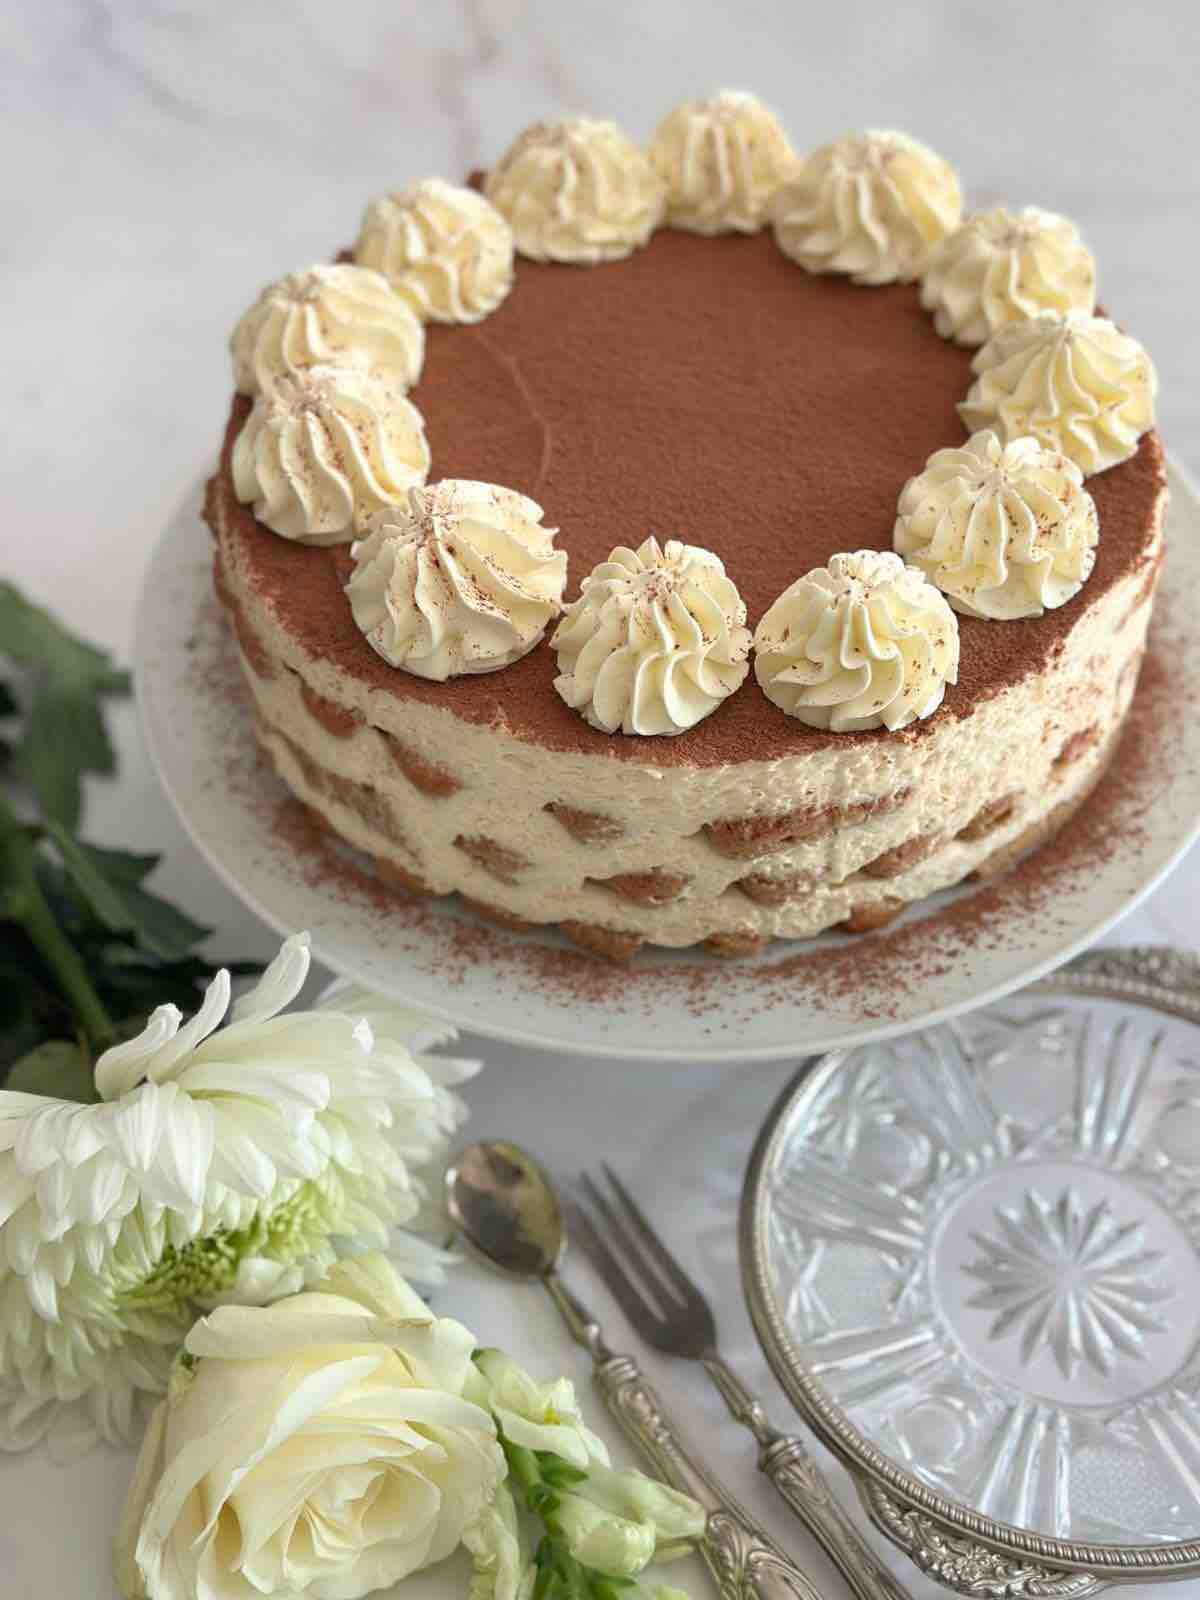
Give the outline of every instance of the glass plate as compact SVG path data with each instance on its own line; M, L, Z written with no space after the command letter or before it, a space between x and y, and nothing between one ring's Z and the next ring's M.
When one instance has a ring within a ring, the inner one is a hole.
M1005 1548L1131 1579L1196 1572L1200 1562L1200 1294L1200 1039L1194 1025L1126 1001L1030 993L919 1034L822 1058L795 1079L763 1132L747 1186L742 1245L751 1309L770 1361L802 1413L860 1474L947 1522ZM1089 958L1096 988L1130 981L1138 957ZM905 1512L885 1495L871 1509L884 1526ZM904 1543L913 1526L886 1528Z

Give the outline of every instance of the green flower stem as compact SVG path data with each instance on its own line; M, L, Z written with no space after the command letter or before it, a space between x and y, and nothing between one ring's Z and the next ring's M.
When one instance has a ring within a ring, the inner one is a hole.
M0 915L19 924L53 974L88 1043L97 1052L115 1042L115 1028L92 985L82 961L55 921L36 876L36 833L21 822L4 796L0 793Z
M586 1474L510 1441L501 1430L499 1437L512 1480L519 1489L528 1510L542 1522L545 1532L535 1554L537 1573L532 1600L628 1600L629 1591L636 1587L632 1580L612 1577L585 1566L572 1554L558 1514L561 1503L557 1490L542 1470L545 1461L571 1481L583 1480Z
M544 1486L540 1468L535 1453L526 1447L513 1444L501 1431L500 1440L512 1478L519 1486L530 1509L535 1509L530 1502Z

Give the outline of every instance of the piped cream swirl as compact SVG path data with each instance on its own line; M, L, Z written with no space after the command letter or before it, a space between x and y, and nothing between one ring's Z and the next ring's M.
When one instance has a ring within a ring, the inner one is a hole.
M488 175L484 185L487 198L511 224L517 251L532 260L590 264L623 258L646 243L662 216L665 189L645 154L614 122L582 117L532 125L522 133Z
M512 489L484 482L449 479L410 491L406 504L392 512L370 536L352 547L355 569L345 588L356 623L374 650L393 666L438 682L457 675L496 671L518 660L538 643L550 621L561 613L567 570L567 554L554 548L555 530L542 526L542 507Z
M1073 460L1087 476L1101 472L1133 456L1141 436L1153 426L1157 376L1149 356L1142 346L1107 319L1074 310L1064 315L1048 312L1006 326L978 351L971 366L977 378L958 410L969 432L992 428L1006 442L1029 434Z
M510 224L488 200L474 190L431 178L376 198L366 208L355 249L356 261L381 272L421 318L446 323L475 323L495 310L509 293L513 279L514 242Z
M554 682L558 694L592 726L608 734L671 735L682 733L712 713L743 682L748 670L749 634L744 603L719 558L705 549L671 540L662 546L651 536L636 551L619 546L583 580L580 596L569 608L552 638L560 673Z
M395 293L384 276L368 268L350 264L320 265L286 276L267 286L238 322L230 341L236 387L250 396L268 388L277 379L319 365L344 365L358 362L383 369L389 381L403 390L414 385L419 377L424 359L424 330L406 302Z
M1076 464L1028 436L1003 445L995 433L987 430L970 438L962 447L934 452L922 473L911 478L901 493L894 533L895 550L917 568L963 613L999 620L1036 617L1065 603L1079 591L1093 569L1100 530L1097 509Z
M316 366L278 380L259 395L236 440L232 456L232 478L238 500L251 504L256 518L281 535L307 544L328 545L352 540L376 514L396 504L427 475L430 459L421 415L396 387L378 373L359 366Z
M754 232L764 225L773 194L796 167L797 157L779 120L757 97L748 93L725 90L706 100L688 100L673 109L658 126L649 149L650 159L667 188L666 224L705 236L731 231Z
M1005 325L1045 312L1094 311L1096 272L1094 259L1071 220L1035 207L1027 207L1015 215L1000 207L970 216L935 248L923 273L921 292L922 305L933 312L938 333L963 345L981 345Z
M819 148L803 159L796 174L776 192L771 209L776 239L782 252L812 273L847 273L855 282L871 285L910 281L920 275L933 248L958 224L961 216L961 189L953 167L929 148L902 132L874 130L846 135Z
M883 726L893 732L933 713L942 702L946 684L957 682L959 647L957 619L944 598L916 568L908 568L894 553L864 550L832 556L827 568L815 568L784 591L760 620L754 636L756 677L765 694L786 713L811 726L836 732L854 732Z

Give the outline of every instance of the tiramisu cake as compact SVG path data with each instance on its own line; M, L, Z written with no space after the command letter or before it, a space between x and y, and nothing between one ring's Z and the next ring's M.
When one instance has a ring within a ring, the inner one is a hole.
M1142 347L1097 309L1094 261L1070 221L1036 208L965 213L955 171L922 143L897 132L862 132L798 155L775 116L751 95L725 93L673 109L644 148L611 123L582 117L528 128L485 177L462 186L430 178L370 202L353 251L270 284L237 325L232 342L237 391L207 502L219 592L235 629L262 745L293 794L403 890L460 895L477 911L513 927L553 925L582 947L622 959L645 943L739 955L834 927L861 932L970 874L989 875L1055 835L1104 773L1134 692L1161 561L1166 475L1153 420L1154 368Z

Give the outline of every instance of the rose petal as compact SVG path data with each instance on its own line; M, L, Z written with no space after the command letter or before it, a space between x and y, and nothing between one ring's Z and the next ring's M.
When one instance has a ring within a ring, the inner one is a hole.
M303 1301L326 1301L333 1297L301 1294L266 1311L256 1307L222 1306L201 1320L190 1330L185 1347L191 1355L235 1362L289 1355L322 1346L353 1345L376 1345L389 1349L397 1346L411 1330L364 1313L338 1313L336 1307L343 1302L333 1300L334 1311L325 1312L320 1306L310 1312L303 1309Z
M135 1556L139 1535L154 1487L163 1473L163 1448L166 1430L167 1405L162 1401L154 1410L149 1421L113 1541L113 1571L118 1587L127 1600L140 1600L146 1593L141 1571Z

